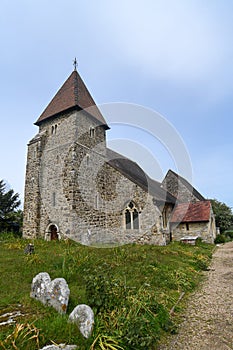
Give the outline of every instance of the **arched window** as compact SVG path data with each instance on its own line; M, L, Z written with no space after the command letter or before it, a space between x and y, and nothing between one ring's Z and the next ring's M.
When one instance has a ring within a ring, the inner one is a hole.
M51 133L52 135L57 133L57 126L58 128L57 124L53 125L52 125L51 129Z
M94 127L90 127L89 131L91 139L92 138L96 137L95 136L95 128Z
M124 211L125 227L127 229L139 229L139 213L137 208L134 203L134 202L130 201Z

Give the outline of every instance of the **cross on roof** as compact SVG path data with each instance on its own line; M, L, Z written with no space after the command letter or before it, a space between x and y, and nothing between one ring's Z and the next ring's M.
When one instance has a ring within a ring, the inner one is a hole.
M74 68L74 70L76 70L78 64L76 58L76 56L73 62Z

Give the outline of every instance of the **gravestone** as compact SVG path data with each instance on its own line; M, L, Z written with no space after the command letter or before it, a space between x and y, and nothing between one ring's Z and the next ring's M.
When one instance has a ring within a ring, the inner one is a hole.
M48 284L47 289L47 293L49 297L48 301L48 305L50 305L54 307L59 313L66 313L67 308L69 299L70 291L67 283L65 279L63 278L56 278Z
M25 247L24 252L26 254L34 254L34 245L30 243Z
M86 338L90 337L91 335L94 323L94 314L92 310L89 306L84 304L79 304L81 305L76 306L72 312L69 317L69 321L73 323L76 323L82 335Z
M68 285L64 278L57 278L51 281L49 274L46 272L42 272L35 276L32 281L31 290L30 296L40 301L45 305L49 305L53 307L60 313L66 313L70 292Z
M46 346L39 350L73 350L77 349L77 346L75 345L68 345L64 344L61 344L57 345L50 345Z
M31 297L36 299L43 303L45 306L48 302L47 287L51 281L49 274L46 272L42 272L38 274L33 278L33 279L31 287L31 291L30 295Z

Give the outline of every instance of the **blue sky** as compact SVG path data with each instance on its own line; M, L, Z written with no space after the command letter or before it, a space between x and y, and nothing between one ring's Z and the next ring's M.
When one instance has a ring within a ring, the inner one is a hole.
M23 197L24 181L26 162L27 143L36 134L37 129L33 124L73 69L72 62L76 55L78 62L78 70L97 104L117 102L136 104L157 112L170 123L183 142L189 154L192 166L192 180L194 185L205 197L217 199L232 207L233 203L232 181L233 163L232 159L233 141L232 137L233 121L233 2L225 0L221 1L209 0L144 0L92 1L66 0L14 1L2 0L0 15L0 42L1 46L0 67L0 93L1 99L0 110L1 126L0 149L1 179L7 180L10 186ZM177 171L176 165L162 144L134 127L129 129L113 124L108 136L109 144L135 160L152 176L159 181L170 167ZM146 149L147 154L140 152L137 147ZM184 169L180 174L186 176ZM120 143L115 139L123 139Z

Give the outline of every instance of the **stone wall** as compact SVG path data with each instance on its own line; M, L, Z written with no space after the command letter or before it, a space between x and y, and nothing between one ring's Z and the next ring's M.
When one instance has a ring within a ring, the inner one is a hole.
M39 172L41 161L41 156L43 151L46 135L46 133L40 133L32 139L28 145L27 163L26 170L25 186L24 203L24 212L23 233L24 237L28 238L33 237L38 237L39 233L40 222L41 212L40 214L41 206L40 183L40 179Z
M68 237L85 244L122 243L139 241L145 243L164 244L164 234L161 211L154 205L153 198L146 192L107 163L105 156L106 147L105 134L105 129L84 112L72 112L47 120L40 126L39 133L28 145L28 157L26 175L24 217L24 226L23 233L24 237L40 237L49 238L49 228L51 224L55 225L61 238ZM139 229L126 229L124 209L131 200L137 208L140 224Z
M98 145L99 150L104 152L105 148L105 130L91 117L81 112L73 112L61 115L58 117L49 119L42 124L39 129L39 133L29 142L28 149L25 188L24 221L23 233L24 237L31 237L42 236L46 228L51 221L56 221L59 216L58 210L60 206L56 208L53 203L64 203L64 198L62 186L62 174L64 161L67 153L73 143L79 138L94 146L94 143ZM95 137L90 138L90 128L95 129ZM65 215L69 215L64 207Z
M162 241L160 220L161 212L153 205L153 198L146 192L137 185L128 179L107 163L105 157L94 149L89 149L78 143L72 146L67 155L64 167L63 176L63 185L64 193L69 204L69 211L73 213L71 222L75 223L73 230L69 229L67 235L71 236L75 236L77 240L87 244L110 243L123 243L136 241L146 234L156 235L158 241ZM130 230L125 228L125 218L124 209L131 200L134 203L138 211L140 227L139 230Z
M216 236L216 230L214 222L214 220L211 220L207 222L180 223L178 226L173 225L171 228L172 234L172 239L176 241L180 241L180 239L186 236L197 236L201 238L204 242L213 244Z

